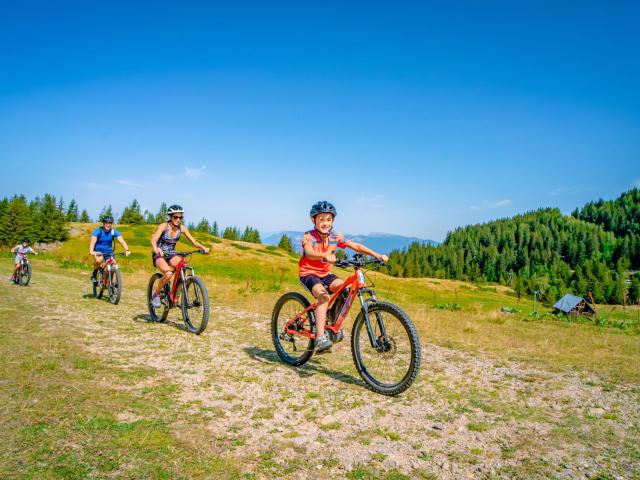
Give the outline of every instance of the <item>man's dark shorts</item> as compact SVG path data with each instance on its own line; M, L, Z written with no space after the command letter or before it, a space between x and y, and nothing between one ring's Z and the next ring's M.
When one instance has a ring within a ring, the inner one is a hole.
M309 275L300 277L300 282L311 292L314 286L318 284L322 284L330 294L331 293L330 286L338 277L335 275L330 273L324 277L320 277L313 275Z

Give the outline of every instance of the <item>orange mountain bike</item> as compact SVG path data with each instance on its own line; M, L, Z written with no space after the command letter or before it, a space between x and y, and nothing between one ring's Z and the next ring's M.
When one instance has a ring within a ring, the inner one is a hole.
M354 322L351 337L351 348L354 361L359 374L371 390L385 395L394 396L406 390L414 381L420 368L421 352L418 334L414 325L406 313L396 305L378 300L373 289L367 287L362 268L379 260L366 260L363 255L356 254L351 260L337 260L335 265L344 268L351 266L355 271L332 296L327 314L326 330L334 343L343 340L342 325L357 297L360 304L360 311ZM314 342L316 337L315 314L317 303L311 305L305 296L297 292L288 292L277 301L272 314L272 339L278 356L286 363L293 366L301 366L312 357Z

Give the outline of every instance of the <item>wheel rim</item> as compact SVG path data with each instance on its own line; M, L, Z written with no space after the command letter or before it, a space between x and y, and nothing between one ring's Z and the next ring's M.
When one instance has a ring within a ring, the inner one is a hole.
M388 387L400 384L411 371L413 352L410 334L405 325L397 316L389 312L379 310L370 313L369 317L376 341L376 348L372 347L364 321L359 323L355 336L355 343L358 353L358 358L363 375L367 376L371 381L381 386ZM378 322L378 315L382 320L386 335L382 335Z
M286 333L284 329L286 323L304 310L305 306L297 299L291 298L282 304L280 309L277 314L276 326L277 344L280 353L286 357L289 361L294 362L307 352L311 347L313 340L307 338L299 335L294 335ZM299 324L309 330L310 321L309 314L307 314L299 319Z
M198 283L194 281L188 281L186 290L187 290L186 298L182 298L183 306L186 301L186 309L183 308L184 319L186 324L191 330L196 331L201 328L205 319L206 311L204 303L204 295Z

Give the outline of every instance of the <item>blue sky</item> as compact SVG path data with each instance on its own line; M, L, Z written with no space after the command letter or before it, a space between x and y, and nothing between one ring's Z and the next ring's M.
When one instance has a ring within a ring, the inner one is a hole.
M442 240L448 230L545 206L559 207L566 213L592 199L614 197L640 182L640 8L636 2L445 2L233 2L106 2L99 5L82 2L14 2L3 5L0 33L0 162L6 172L0 180L1 196L23 193L30 198L48 192L77 200L93 217L109 202L118 212L134 198L154 212L162 201L182 204L190 221L204 216L223 225L252 225L263 231L307 228L309 205L322 198L335 202L338 209L337 228L352 233L389 232Z

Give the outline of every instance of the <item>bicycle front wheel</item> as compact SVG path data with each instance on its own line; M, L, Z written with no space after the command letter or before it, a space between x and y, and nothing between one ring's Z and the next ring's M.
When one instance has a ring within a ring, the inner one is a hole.
M110 302L115 305L119 303L121 296L122 286L121 273L119 269L112 269L110 273L108 294Z
M101 268L96 274L96 282L93 283L93 296L99 299L103 297L104 283L103 271Z
M296 292L290 292L283 295L276 304L273 311L271 328L272 332L272 340L276 351L281 360L286 363L293 366L299 366L305 363L312 357L313 353L314 339L300 335L292 334L285 332L285 326L288 321L294 318L307 308L310 304L308 300L302 295ZM305 329L315 333L315 324L312 312L308 312L296 322L296 328L301 331Z
M20 274L20 283L22 286L26 286L29 284L32 272L31 267L29 263L26 263L22 268Z
M200 278L195 276L190 276L186 281L185 286L186 294L183 292L181 304L183 319L188 330L192 333L198 335L206 329L209 320L210 310L208 295L204 282Z
M169 311L168 299L161 294L161 305L158 307L153 307L151 300L152 295L163 276L160 272L156 272L150 278L147 291L147 302L151 320L157 322L165 322L167 318Z
M397 395L406 390L414 381L419 371L421 360L421 354L419 338L414 325L405 312L395 305L385 302L372 302L367 305L368 320L372 330L374 339L373 346L367 328L367 320L362 310L354 322L351 342L353 358L357 369L360 375L370 389L378 393L391 396Z

